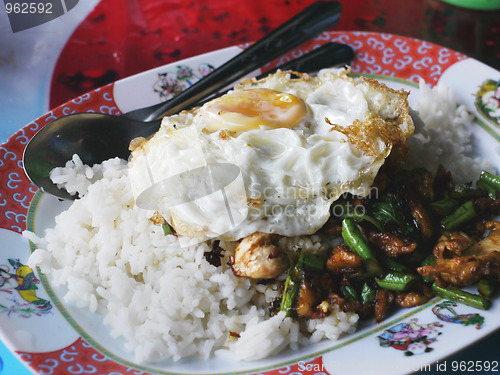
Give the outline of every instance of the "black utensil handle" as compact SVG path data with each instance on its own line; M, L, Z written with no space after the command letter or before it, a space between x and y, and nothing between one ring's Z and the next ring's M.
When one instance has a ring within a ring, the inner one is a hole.
M318 71L325 68L341 65L349 64L354 59L354 52L351 46L334 42L329 42L308 52L297 58L289 61L257 76L256 79L261 79L270 74L275 73L278 69L284 71L289 70L304 73L310 73ZM189 108L200 106L207 102L223 95L229 91L228 89L223 91L204 99L203 99Z
M351 46L334 42L329 42L295 59L293 59L271 70L265 72L257 77L258 80L270 74L275 73L278 69L283 71L290 70L303 73L310 73L318 71L322 69L339 65L349 64L354 59L354 52Z
M159 108L155 108L152 112L144 116L143 121L153 121L165 115L174 114L186 108L253 71L277 57L312 38L320 33L333 27L338 22L342 8L341 3L334 1L318 1L309 6L262 39L258 41L224 64L173 98L163 103Z

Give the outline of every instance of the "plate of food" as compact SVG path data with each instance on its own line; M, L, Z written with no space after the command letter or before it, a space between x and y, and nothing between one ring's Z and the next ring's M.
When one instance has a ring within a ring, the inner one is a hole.
M53 181L79 198L65 202L37 189L23 173L23 149L36 132L55 118L77 112L98 112L118 114L166 100L245 48L233 47L170 64L105 86L60 106L16 132L1 148L2 251L1 255L0 338L33 372L40 374L94 373L210 374L363 373L409 373L429 368L440 360L499 329L500 304L494 293L500 277L500 254L497 243L497 193L500 189L498 117L500 72L462 54L427 42L395 35L363 32L326 32L270 65L279 64L329 41L350 44L356 52L351 67L327 69L313 75L282 71L261 80L245 79L228 94L189 111L163 119L162 128L150 139L134 139L130 160L113 159L88 167L78 154L51 174ZM482 365L498 370L497 361Z

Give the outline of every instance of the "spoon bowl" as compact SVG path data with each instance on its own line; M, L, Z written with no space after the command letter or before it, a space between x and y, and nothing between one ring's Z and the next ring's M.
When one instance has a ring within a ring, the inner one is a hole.
M76 154L84 158L85 164L92 165L114 157L126 159L131 155L128 147L131 140L140 136L149 136L159 129L161 119L147 123L119 116L95 113L80 113L62 117L41 129L31 141L24 155L24 165L25 171L29 178L46 192L64 199L76 199L63 189L59 189L49 178L49 173L56 166L62 166Z

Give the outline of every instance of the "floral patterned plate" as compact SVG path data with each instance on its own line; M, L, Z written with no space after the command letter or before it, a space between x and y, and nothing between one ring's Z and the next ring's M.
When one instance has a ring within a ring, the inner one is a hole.
M39 233L53 224L55 215L69 205L41 192L27 180L22 167L22 156L25 145L36 131L55 118L75 112L90 111L118 114L167 99L195 81L237 53L242 47L232 47L158 68L109 85L74 99L25 126L0 146L0 235L2 246L0 253L0 339L36 374L195 374L231 373L296 374L409 373L437 366L438 361L499 329L500 303L496 300L489 311L481 311L437 298L418 308L401 310L379 325L364 322L356 332L333 342L326 341L260 361L240 363L216 360L190 360L173 363L141 364L133 362L122 341L112 338L98 315L86 312L59 299L57 289L51 287L50 280L38 270L30 268L25 264L34 247L19 234L26 228ZM328 32L285 56L282 60L290 59L330 40L349 44L356 50L356 57L352 65L353 72L369 74L393 87L410 90L410 105L418 99L418 81L422 79L433 85L443 80L454 92L459 103L465 105L476 117L474 139L478 154L489 158L496 167L500 166L500 159L495 151L499 146L499 72L473 59L445 48L419 40L386 34L355 32ZM498 362L490 362L490 371L500 371Z

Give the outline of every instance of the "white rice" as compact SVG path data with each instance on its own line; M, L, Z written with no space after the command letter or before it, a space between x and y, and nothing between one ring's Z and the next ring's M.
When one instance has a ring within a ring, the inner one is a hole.
M457 105L452 91L442 81L432 88L423 81L419 82L420 97L415 107L423 124L415 122L416 130L413 136L409 138L410 152L408 156L408 167L424 167L431 171L435 172L440 164L447 170L451 171L455 182L460 183L476 181L482 169L491 169L490 163L472 155L473 153L472 131L474 116L468 112L464 105Z
M235 277L224 260L220 268L209 264L204 258L204 252L210 251L210 244L204 243L181 249L175 236L165 236L161 227L150 222L151 213L135 207L127 175L127 162L114 159L93 167L85 166L76 155L64 168L58 168L52 175L53 180L70 191L80 193L84 198L75 201L69 209L58 216L54 228L48 230L42 238L25 233L38 247L29 260L30 267L40 266L43 272L50 275L52 285L66 285L68 290L64 298L65 302L102 314L114 337L123 337L138 363L166 358L177 360L188 357L208 358L214 355L242 360L257 360L277 353L286 347L295 348L325 339L336 340L342 335L354 331L358 318L357 314L334 311L330 317L300 323L285 317L282 312L270 318L267 304L280 295L276 289L244 278ZM458 180L471 175L471 171L479 173L482 162L469 156L471 150L469 145L471 117L462 106L457 108L449 90L441 85L431 89L422 83L420 87L421 99L416 108L425 124L411 140L410 164L435 169L439 163L452 170ZM317 253L326 250L318 235L307 238L285 239L281 245Z
M332 323L317 330L313 338L306 338L307 328L301 328L298 323L281 315L269 319L269 303L280 295L276 289L234 275L224 260L221 267L212 266L204 259L204 252L211 250L208 243L181 249L175 236L165 236L161 227L148 220L153 214L135 206L127 175L127 164L115 158L93 168L93 173L103 177L90 185L80 177L85 170L77 156L66 167L58 170L58 181L67 180L75 191L85 192L83 198L75 201L68 210L57 216L55 228L48 230L41 240L27 234L39 246L29 260L30 267L40 266L42 271L50 275L52 284L66 286L68 291L63 297L65 302L103 314L105 324L110 325L112 336L125 338L130 351L134 353L136 361L143 362L166 358L179 359L192 356L207 358L215 354L245 360L257 360L273 354L288 346L295 347L325 338L336 339L343 333L355 331L357 314L336 313ZM297 238L292 241L304 248L317 251L319 244ZM230 332L238 333L242 337L235 341Z

